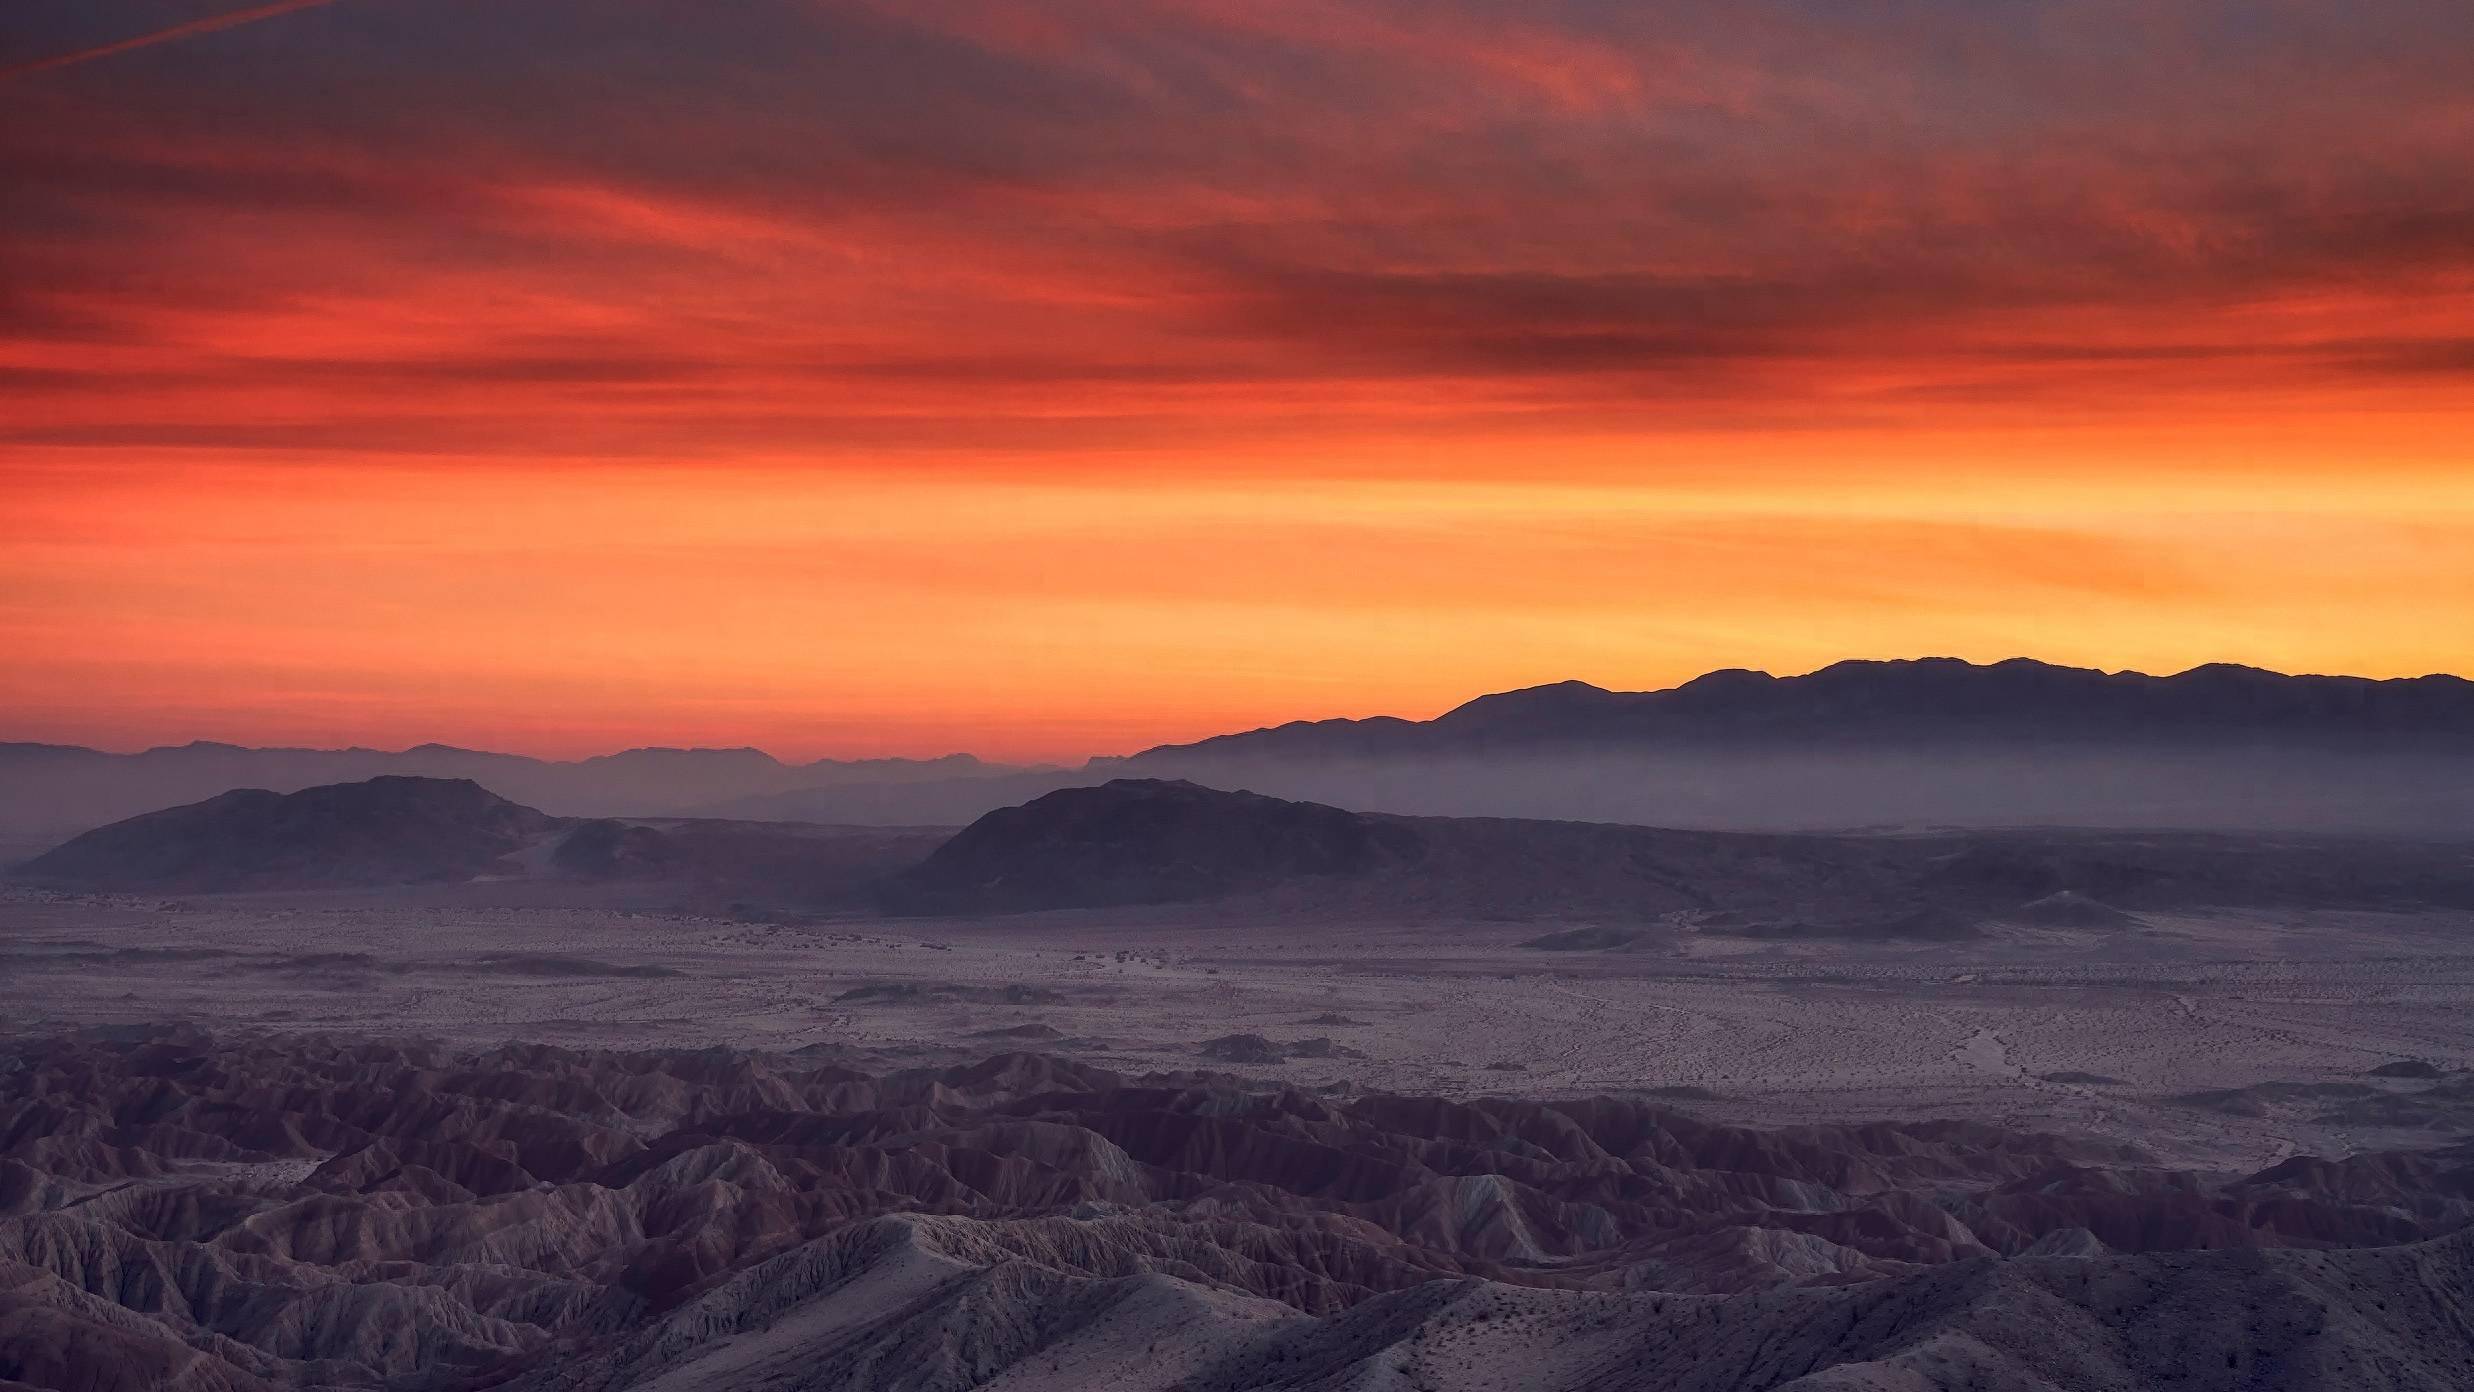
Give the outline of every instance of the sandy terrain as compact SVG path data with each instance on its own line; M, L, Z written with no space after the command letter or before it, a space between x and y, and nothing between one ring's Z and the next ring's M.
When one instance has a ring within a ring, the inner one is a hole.
M2474 925L2458 915L2302 914L2156 919L2137 933L2007 930L1995 941L1959 945L1775 944L1694 935L1639 951L1524 950L1539 924L1253 925L1175 909L934 922L747 923L649 910L492 904L479 886L457 891L243 897L176 902L9 892L0 899L0 1016L13 1031L178 1019L207 1026L418 1034L469 1044L521 1039L599 1047L821 1047L866 1067L935 1063L1024 1048L1135 1069L1211 1067L1310 1086L1474 1096L1663 1095L1704 1116L1754 1122L1960 1117L2133 1141L2170 1163L2220 1169L2448 1140L2454 1121L2417 1112L2330 1120L2328 1096L2407 1090L2367 1070L2405 1059L2474 1066ZM1206 1040L1261 1035L1283 1058L1240 1044L1205 1055Z

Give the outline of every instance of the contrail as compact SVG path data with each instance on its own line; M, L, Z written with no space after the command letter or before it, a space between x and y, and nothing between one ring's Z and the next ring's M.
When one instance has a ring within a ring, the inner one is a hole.
M331 4L335 0L277 0L271 3L195 20L123 40L0 68L0 81L42 71L71 66L141 48L242 25L296 11Z

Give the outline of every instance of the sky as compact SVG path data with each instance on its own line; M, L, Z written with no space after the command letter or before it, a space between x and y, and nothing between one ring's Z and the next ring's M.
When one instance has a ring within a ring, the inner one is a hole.
M2380 676L2474 669L2474 8L2456 0L1156 0L734 0L305 0L11 0L0 22L0 740L466 745L566 756L642 744L754 744L786 757L945 753L1069 759L1307 716L1434 713L1482 692L1564 679L1657 688L1721 666L1803 671L1842 658L1943 654L2168 671L2215 660Z

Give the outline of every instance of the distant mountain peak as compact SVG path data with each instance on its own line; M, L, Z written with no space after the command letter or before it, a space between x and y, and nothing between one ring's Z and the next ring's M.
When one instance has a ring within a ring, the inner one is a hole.
M1542 705L1564 702L1583 702L1617 696L1621 694L1582 680L1573 679L1481 695L1445 713L1444 719L1475 710L1499 709L1524 705Z

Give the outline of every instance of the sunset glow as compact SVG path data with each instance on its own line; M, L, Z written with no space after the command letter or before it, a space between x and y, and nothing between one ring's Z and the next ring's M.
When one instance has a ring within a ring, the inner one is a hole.
M785 756L945 752L1065 759L1303 716L1434 712L1480 692L1567 678L1644 688L1728 665L1800 671L1843 657L1938 653L2170 671L2215 659L2374 676L2474 668L2474 8L2416 3L1729 4L1009 3L502 4L332 0L215 28L228 4L39 1L0 18L0 640L0 737L70 742L455 743L570 756L643 743L755 744Z

